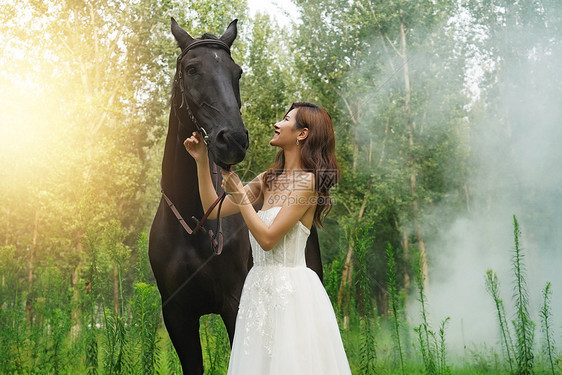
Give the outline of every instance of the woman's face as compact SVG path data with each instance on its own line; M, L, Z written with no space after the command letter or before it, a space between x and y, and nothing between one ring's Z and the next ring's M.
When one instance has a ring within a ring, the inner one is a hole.
M274 129L275 133L273 137L270 141L270 145L285 148L288 146L296 146L297 135L301 132L302 129L296 129L296 125L295 116L297 112L298 108L294 108L280 121L274 124Z

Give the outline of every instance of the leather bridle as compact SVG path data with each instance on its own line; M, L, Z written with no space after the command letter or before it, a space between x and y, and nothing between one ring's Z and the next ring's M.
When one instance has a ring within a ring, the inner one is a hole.
M180 63L184 56L193 48L204 45L208 45L217 46L227 51L230 56L230 47L225 43L218 39L203 39L199 40L196 40L187 46L178 57L176 67L177 77L174 81L174 86L179 86L181 94L181 104L179 110L185 106L189 117L196 127L197 130L201 135L205 144L208 146L210 139L207 132L204 127L201 126L193 114L189 106L183 84L183 75ZM177 119L181 121L179 115Z
M208 209L200 221L194 216L190 219L197 224L193 229L187 224L173 203L165 193L162 187L161 190L163 197L181 225L189 235L196 233L200 230L204 230L209 236L212 248L215 255L219 255L222 253L223 243L222 225L220 215L222 204L226 196L226 192L223 192ZM204 45L216 46L225 50L230 54L230 49L227 44L218 39L202 39L196 40L187 46L178 57L177 61L176 70L177 74L174 80L174 87L179 86L181 94L181 104L178 109L185 107L188 115L191 120L200 134L206 146L210 144L210 138L205 128L201 126L191 111L184 88L183 81L183 75L180 62L190 50L196 47ZM218 203L217 222L215 232L207 229L203 225ZM213 173L216 177L215 182L215 190L218 185L218 175L217 166L213 161ZM172 108L181 126L181 118L175 108L175 103L172 103Z

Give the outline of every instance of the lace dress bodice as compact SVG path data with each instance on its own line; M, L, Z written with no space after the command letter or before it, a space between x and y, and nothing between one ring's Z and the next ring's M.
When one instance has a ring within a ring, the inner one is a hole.
M293 267L306 266L305 257L305 250L306 244L310 231L300 220L273 249L269 251L264 251L254 237L250 231L250 238L254 267L259 266L278 266ZM265 210L258 211L258 214L267 225L270 226L282 207L275 206Z

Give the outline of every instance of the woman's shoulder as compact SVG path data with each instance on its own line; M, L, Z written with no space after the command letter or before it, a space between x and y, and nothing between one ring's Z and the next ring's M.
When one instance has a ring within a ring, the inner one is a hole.
M255 176L249 183L256 184L254 183L258 183L263 184L264 180L264 177L267 171L265 171Z
M316 180L315 176L316 176L314 172L310 171L297 171L299 172L295 175L294 184L295 182L295 187L305 187L314 191Z

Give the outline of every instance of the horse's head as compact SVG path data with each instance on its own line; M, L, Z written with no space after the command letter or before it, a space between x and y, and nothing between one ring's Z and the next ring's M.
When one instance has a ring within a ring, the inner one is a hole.
M241 162L244 158L249 145L248 134L241 117L240 109L241 105L239 85L242 69L231 59L230 48L237 35L237 20L232 21L220 39L210 34L205 34L199 39L194 39L172 19L171 30L182 52L178 58L176 73L174 83L172 105L176 106L176 111L181 118L178 134L182 141L190 135L192 131L198 130L206 140L211 158L218 165L226 169L231 165Z

